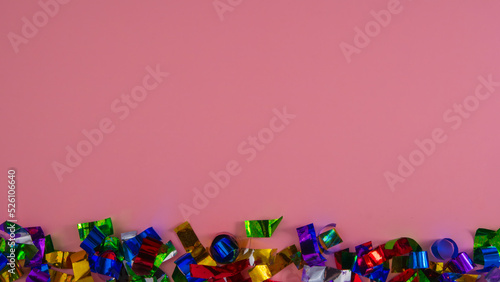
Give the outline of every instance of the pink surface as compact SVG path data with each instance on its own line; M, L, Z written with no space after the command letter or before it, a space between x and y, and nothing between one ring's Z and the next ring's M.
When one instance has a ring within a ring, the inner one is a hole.
M204 244L209 245L214 235L222 230L243 235L243 220L285 217L272 239L253 240L252 247L282 247L298 242L294 228L314 222L318 228L335 221L346 248L372 239L375 245L400 236L411 236L426 246L435 239L451 236L464 251L471 251L475 228L499 228L497 203L500 161L499 130L500 85L483 80L500 81L499 1L438 1L252 1L220 0L228 11L217 12L212 2L162 1L126 3L115 1L77 1L49 6L46 24L42 5L33 1L3 1L0 5L0 58L2 99L0 117L2 132L0 162L4 175L9 167L17 168L17 218L22 226L40 225L54 238L56 249L78 250L76 223L112 217L117 233L154 226L165 240L172 239L177 248L182 249L172 229L184 220L181 210L183 204L193 207L194 187L201 191L212 180L210 173L225 170L229 162L230 183L219 191L209 190L213 197L197 203L202 210L188 219ZM105 132L89 154L71 164L66 162L67 146L75 150L89 143L82 131L100 128ZM398 174L399 156L413 160L414 171L405 167L392 189L383 174ZM53 162L69 167L59 180ZM434 137L434 141L426 141L427 156L414 142ZM146 67L170 74L152 78ZM275 113L285 109L291 116L283 122ZM140 102L126 102L129 96L132 90ZM40 27L22 27L33 22L33 15ZM141 94L142 84L151 89ZM251 147L252 136L260 143ZM164 266L170 273L173 263ZM384 26L374 22L376 16Z

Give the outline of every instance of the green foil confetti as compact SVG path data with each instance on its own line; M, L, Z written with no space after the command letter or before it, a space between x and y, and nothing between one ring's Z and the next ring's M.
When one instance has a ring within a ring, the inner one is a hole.
M46 235L45 238L45 249L44 253L50 253L55 251L51 237L51 235Z
M99 227L99 228L106 236L110 236L114 233L111 218L105 218L107 219L97 221L84 223L80 223L77 225L80 239L82 241L85 239L93 228L95 226Z
M328 249L343 242L343 241L334 227L331 229L322 233L318 236L320 244L321 244L324 249Z
M409 257L407 256L394 256L392 260L392 264L391 273L401 273L408 269L408 265Z
M176 268L175 266L174 272L173 270L172 278L174 281L175 282L188 282L187 278L184 275L177 266Z
M38 250L35 245L27 244L16 244L15 247L16 252L16 256L17 260L24 260L26 259L31 260L38 251Z
M3 253L6 251L6 245L7 245L5 240L4 238L0 238L0 252Z
M256 238L271 237L274 232L283 218L283 216L281 216L281 217L277 219L265 220L249 220L245 221L245 227L247 235L247 237L252 238Z
M99 248L100 252L111 251L116 254L119 261L123 261L124 258L120 240L119 238L111 236L107 236Z
M173 245L174 244L170 241L169 241L161 247L159 252L155 259L153 267L151 274L153 275L158 269L162 263L174 257L177 253L177 251Z

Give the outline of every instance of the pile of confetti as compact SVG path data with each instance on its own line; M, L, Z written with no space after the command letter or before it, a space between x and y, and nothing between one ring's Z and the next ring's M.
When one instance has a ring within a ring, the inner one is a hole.
M369 242L356 246L352 252L348 248L333 252L331 248L343 242L334 224L329 224L317 233L313 223L296 229L300 245L292 245L282 250L245 248L230 233L219 233L207 248L200 241L189 223L185 222L174 229L186 253L180 255L170 240L165 244L152 226L138 234L137 231L122 233L120 238L113 236L113 226L111 218L98 221L77 224L82 250L77 252L67 252L54 249L50 235L45 235L41 227L22 227L6 220L0 227L5 234L0 243L0 265L2 281L7 282L19 279L27 272L26 282L93 281L92 272L108 281L139 281L158 282L171 281L169 276L159 268L166 261L175 258L176 267L170 277L176 282L260 282L267 281L272 282L271 278L288 266L302 270L302 281L317 282L360 282L362 276L374 281L387 281L390 272L394 277L388 281L398 282L411 281L477 281L500 281L500 230L478 229L475 234L473 259L466 252L460 252L456 243L450 238L438 239L429 250L434 259L414 240L406 237L392 240L376 247ZM247 238L272 237L283 217L277 219L244 221ZM326 266L326 257L334 258L336 267ZM64 269L72 270L72 274L66 273Z

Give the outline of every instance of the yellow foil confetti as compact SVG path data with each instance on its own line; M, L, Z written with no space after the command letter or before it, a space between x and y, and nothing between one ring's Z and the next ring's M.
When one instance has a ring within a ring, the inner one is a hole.
M75 281L74 278L74 276L69 274L49 269L50 277L50 281L53 282L71 282Z
M429 264L429 268L438 273L438 274L442 274L444 271L444 263L442 262L436 262L430 261Z
M455 281L457 282L475 282L479 277L479 275L466 274L462 276Z
M45 258L48 264L58 268L65 269L72 268L71 261L69 258L71 254L74 254L72 252L68 252L56 251L46 254L45 253Z
M278 253L273 264L269 266L269 268L273 276L290 264L293 263L297 266L298 269L301 269L303 266L303 264L297 248L296 245L291 245Z
M251 266L262 264L270 265L274 263L274 259L276 255L277 249L241 249L240 254L237 259L238 261L241 260L248 259Z
M204 265L217 266L216 262L211 258L206 248L202 245L191 226L188 222L185 222L180 225L174 229L186 252L191 253L191 254L198 264Z
M88 276L91 276L91 273L89 263L87 259L88 255L85 251L78 251L80 252L73 253L70 257L70 259L72 263L73 273L75 281L79 281Z
M249 270L249 275L252 280L252 282L262 282L272 277L271 271L267 265L256 265L256 266Z

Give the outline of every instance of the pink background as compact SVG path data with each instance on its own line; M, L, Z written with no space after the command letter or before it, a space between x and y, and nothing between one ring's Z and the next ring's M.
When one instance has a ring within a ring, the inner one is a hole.
M177 249L183 249L172 229L183 221L179 204L192 204L194 187L201 188L210 181L209 172L223 170L229 160L237 160L242 170L200 213L188 219L206 247L217 232L225 231L243 235L243 220L285 217L272 239L253 240L252 247L282 247L298 242L294 228L314 222L318 228L335 221L345 242L338 247L351 247L372 239L375 245L400 236L411 236L426 246L441 237L453 237L464 252L472 250L473 232L479 227L498 229L498 183L500 179L499 88L455 131L442 119L445 112L474 93L480 75L500 81L499 1L401 1L402 12L392 15L391 22L348 63L339 46L342 41L352 45L356 27L364 28L373 18L369 11L387 9L388 1L243 1L220 19L211 1L155 1L128 3L113 1L74 1L59 7L59 11L16 53L7 36L11 31L21 36L24 16L30 20L41 8L36 1L1 1L0 6L0 53L1 124L0 163L5 179L7 168L17 168L17 217L21 226L42 226L52 236L57 250L79 250L76 223L112 217L116 233L155 227L165 240L172 239ZM435 128L443 128L448 137L421 166L392 192L383 176L385 171L397 172L399 154L406 158L416 147L413 140L429 138ZM65 161L66 146L74 147L85 138L80 131L97 128L100 120L108 116L116 127L71 173L65 173L60 183L51 164ZM146 66L156 67L171 74L122 120L110 109L113 101L142 83ZM237 146L269 125L274 109L285 108L297 117L248 163ZM171 273L172 261L163 267Z

